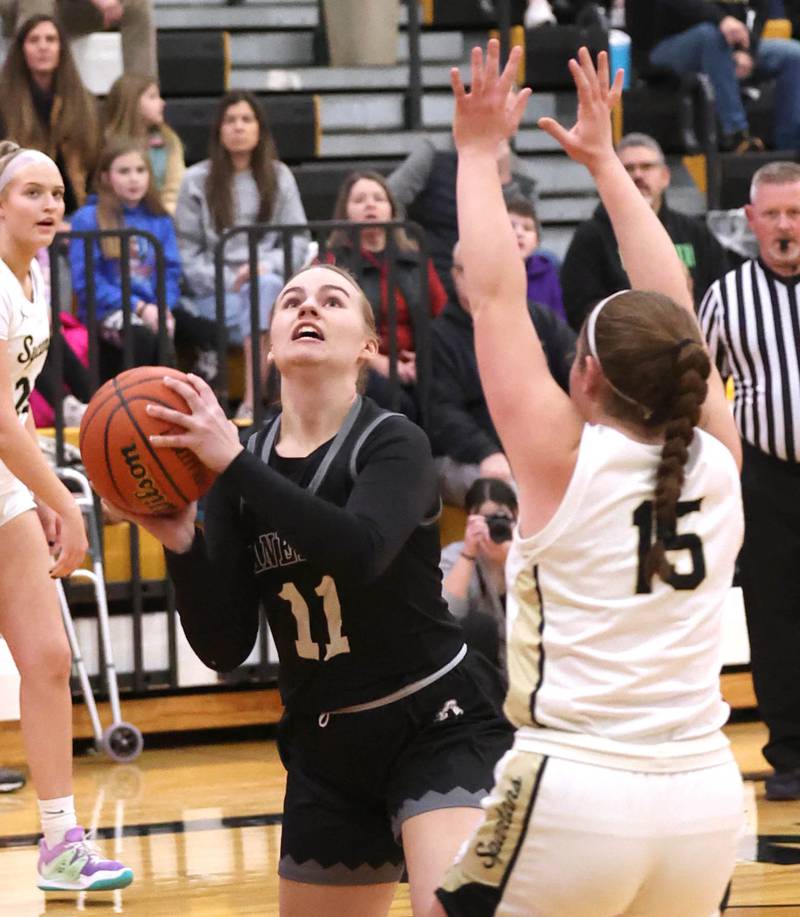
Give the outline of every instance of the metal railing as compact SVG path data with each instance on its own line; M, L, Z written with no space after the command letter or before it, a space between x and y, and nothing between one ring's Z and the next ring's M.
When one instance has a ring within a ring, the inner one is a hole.
M116 229L58 232L50 248L50 269L52 328L51 349L54 368L58 379L63 379L63 339L60 333L60 313L64 306L61 301L61 255L65 254L68 245L83 244L86 284L86 324L89 340L89 377L91 393L100 386L99 331L95 283L95 244L106 238L118 239L120 243L120 271L121 307L123 316L122 347L123 366L126 370L134 365L132 336L130 330L133 311L131 301L131 284L130 241L135 238L143 238L152 246L155 253L156 295L158 310L158 349L160 362L166 361L169 347L166 325L166 292L164 251L158 238L146 230L125 227ZM60 386L54 406L55 413L56 451L58 464L64 464L63 437L63 396Z
M50 265L52 328L51 345L54 373L60 383L63 379L63 338L60 332L60 311L71 311L71 303L62 304L61 263L67 245L83 245L86 285L86 322L89 344L89 383L92 394L100 385L100 320L98 316L95 279L96 252L95 245L105 238L119 239L120 245L120 280L122 317L122 365L125 370L134 366L133 340L130 331L132 325L131 262L130 241L137 237L146 240L154 249L158 319L157 346L160 363L167 363L170 348L166 324L166 296L165 257L160 241L150 232L136 228L124 227L120 229L72 231L57 234L50 249ZM177 687L176 618L173 588L169 581L144 581L141 574L139 529L131 524L128 539L131 576L127 582L106 583L112 614L124 611L131 619L132 672L120 677L123 687L140 693L154 687ZM145 617L155 605L161 606L167 614L166 648L167 668L147 672L144 660ZM56 461L58 465L65 465L63 409L63 385L59 383L54 405L55 421ZM93 600L91 589L85 585L65 583L68 600L82 611L84 604L93 614ZM103 519L100 503L96 499L95 510L98 520ZM102 658L102 643L98 636L98 652ZM100 687L97 675L92 680ZM101 657L99 666L102 672L103 662ZM100 524L101 540L104 528Z

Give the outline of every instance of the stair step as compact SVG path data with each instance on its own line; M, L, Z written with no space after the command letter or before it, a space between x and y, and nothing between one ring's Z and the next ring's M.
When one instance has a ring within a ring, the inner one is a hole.
M315 92L334 91L373 90L377 85L386 89L405 89L408 85L408 67L403 65L384 67L369 66L340 68L314 67L291 69L233 68L231 74L231 88L254 91L272 91L277 87L298 91ZM435 88L441 89L449 87L449 64L423 64L422 69L422 83L426 91Z
M157 3L153 12L157 29L263 29L276 28L283 29L316 28L319 18L318 3L313 0L296 0L288 2L265 3L252 1L231 6L208 0L193 0L189 3L176 3ZM407 23L407 12L405 4L401 4L399 21L402 28Z
M320 146L320 156L335 158L360 156L405 156L413 150L423 138L430 140L437 146L447 144L450 136L450 130L400 131L386 131L376 130L367 132L363 131L346 131L331 133L323 133ZM521 153L557 152L560 148L556 142L542 131L535 129L523 129L518 132L516 140L516 149Z
M404 106L405 92L382 92L338 94L323 94L320 98L321 127L326 132L353 130L398 130L404 127ZM425 92L422 99L422 117L424 128L450 130L453 114L453 99L450 93ZM523 126L535 127L537 119L544 115L553 115L556 105L555 97L551 94L543 94L531 100L526 110Z
M544 198L537 203L536 211L539 219L544 224L558 224L583 222L591 217L598 203L598 199L595 195L579 196L563 196Z
M293 67L314 66L313 31L307 29L300 31L261 32L255 31L234 32L231 36L231 58L235 68L262 67L267 60L274 67ZM420 52L422 59L428 62L440 62L447 63L462 60L464 52L463 36L458 32L421 33L420 40ZM398 35L398 63L408 62L408 38L406 32Z
M157 5L154 11L155 24L158 29L261 29L278 28L283 29L316 28L318 21L318 8L316 2L271 4L258 4L250 2L240 5L230 6L193 0L190 5Z

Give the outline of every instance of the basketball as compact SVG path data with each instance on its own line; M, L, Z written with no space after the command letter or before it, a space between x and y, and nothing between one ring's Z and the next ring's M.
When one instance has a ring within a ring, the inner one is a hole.
M167 367L147 366L125 371L104 384L90 400L80 426L79 445L86 472L95 491L108 502L137 514L168 515L177 512L204 494L214 481L214 475L189 449L155 448L149 441L150 435L180 432L182 428L151 416L146 411L147 404L156 403L188 414L186 401L164 384L164 375L185 380L185 374Z

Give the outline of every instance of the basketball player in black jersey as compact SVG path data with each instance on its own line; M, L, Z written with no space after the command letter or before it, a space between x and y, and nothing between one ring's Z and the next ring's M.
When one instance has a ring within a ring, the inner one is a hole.
M405 862L414 914L425 914L432 905L434 888L463 840L481 819L480 801L492 784L492 767L510 743L510 729L500 714L501 689L493 670L479 657L466 656L462 634L440 595L437 479L425 434L403 416L385 413L357 392L359 376L377 345L371 307L349 275L333 267L311 267L290 279L277 299L271 329L272 352L282 378L282 413L244 448L208 386L197 378L167 383L186 399L190 415L151 405L152 415L180 425L185 433L151 437L155 446L186 446L220 476L208 497L204 535L194 528L194 507L171 519L135 519L164 543L183 627L195 651L212 669L229 670L247 659L257 635L259 602L264 604L280 658L280 690L286 709L279 731L279 749L288 771L279 872L281 915L371 916L387 913Z

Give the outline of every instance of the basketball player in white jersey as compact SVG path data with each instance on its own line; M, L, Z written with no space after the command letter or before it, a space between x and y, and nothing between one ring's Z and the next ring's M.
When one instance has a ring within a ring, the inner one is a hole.
M39 450L28 398L46 357L50 334L49 310L44 281L34 254L51 243L64 215L64 184L56 164L43 153L6 142L0 145L0 629L22 678L20 697L22 733L33 784L37 794L44 837L40 845L38 885L45 890L89 890L125 887L132 879L132 872L115 861L105 861L85 841L83 830L77 826L72 787L72 708L69 681L71 659L53 578L66 576L82 562L87 544L81 512L71 494L50 469Z
M742 535L738 439L718 374L709 363L680 262L666 233L613 152L609 112L620 96L621 76L609 90L607 57L601 53L597 73L585 48L570 65L579 99L578 122L568 131L547 117L538 123L591 172L614 227L623 261L634 286L656 292L624 291L596 305L581 331L568 397L553 382L526 310L525 282L497 178L494 150L519 124L529 90L508 97L519 56L515 51L500 77L497 42L492 42L485 61L479 49L473 50L471 91L466 94L457 71L452 72L456 106L454 133L459 155L457 194L460 242L475 326L479 366L487 400L519 488L520 517L508 562L508 654L510 685L505 712L518 728L514 748L499 762L484 824L463 850L437 894L448 915L500 914L551 917L708 917L716 912L732 871L743 809L741 779L721 729L729 713L719 694L721 615Z

